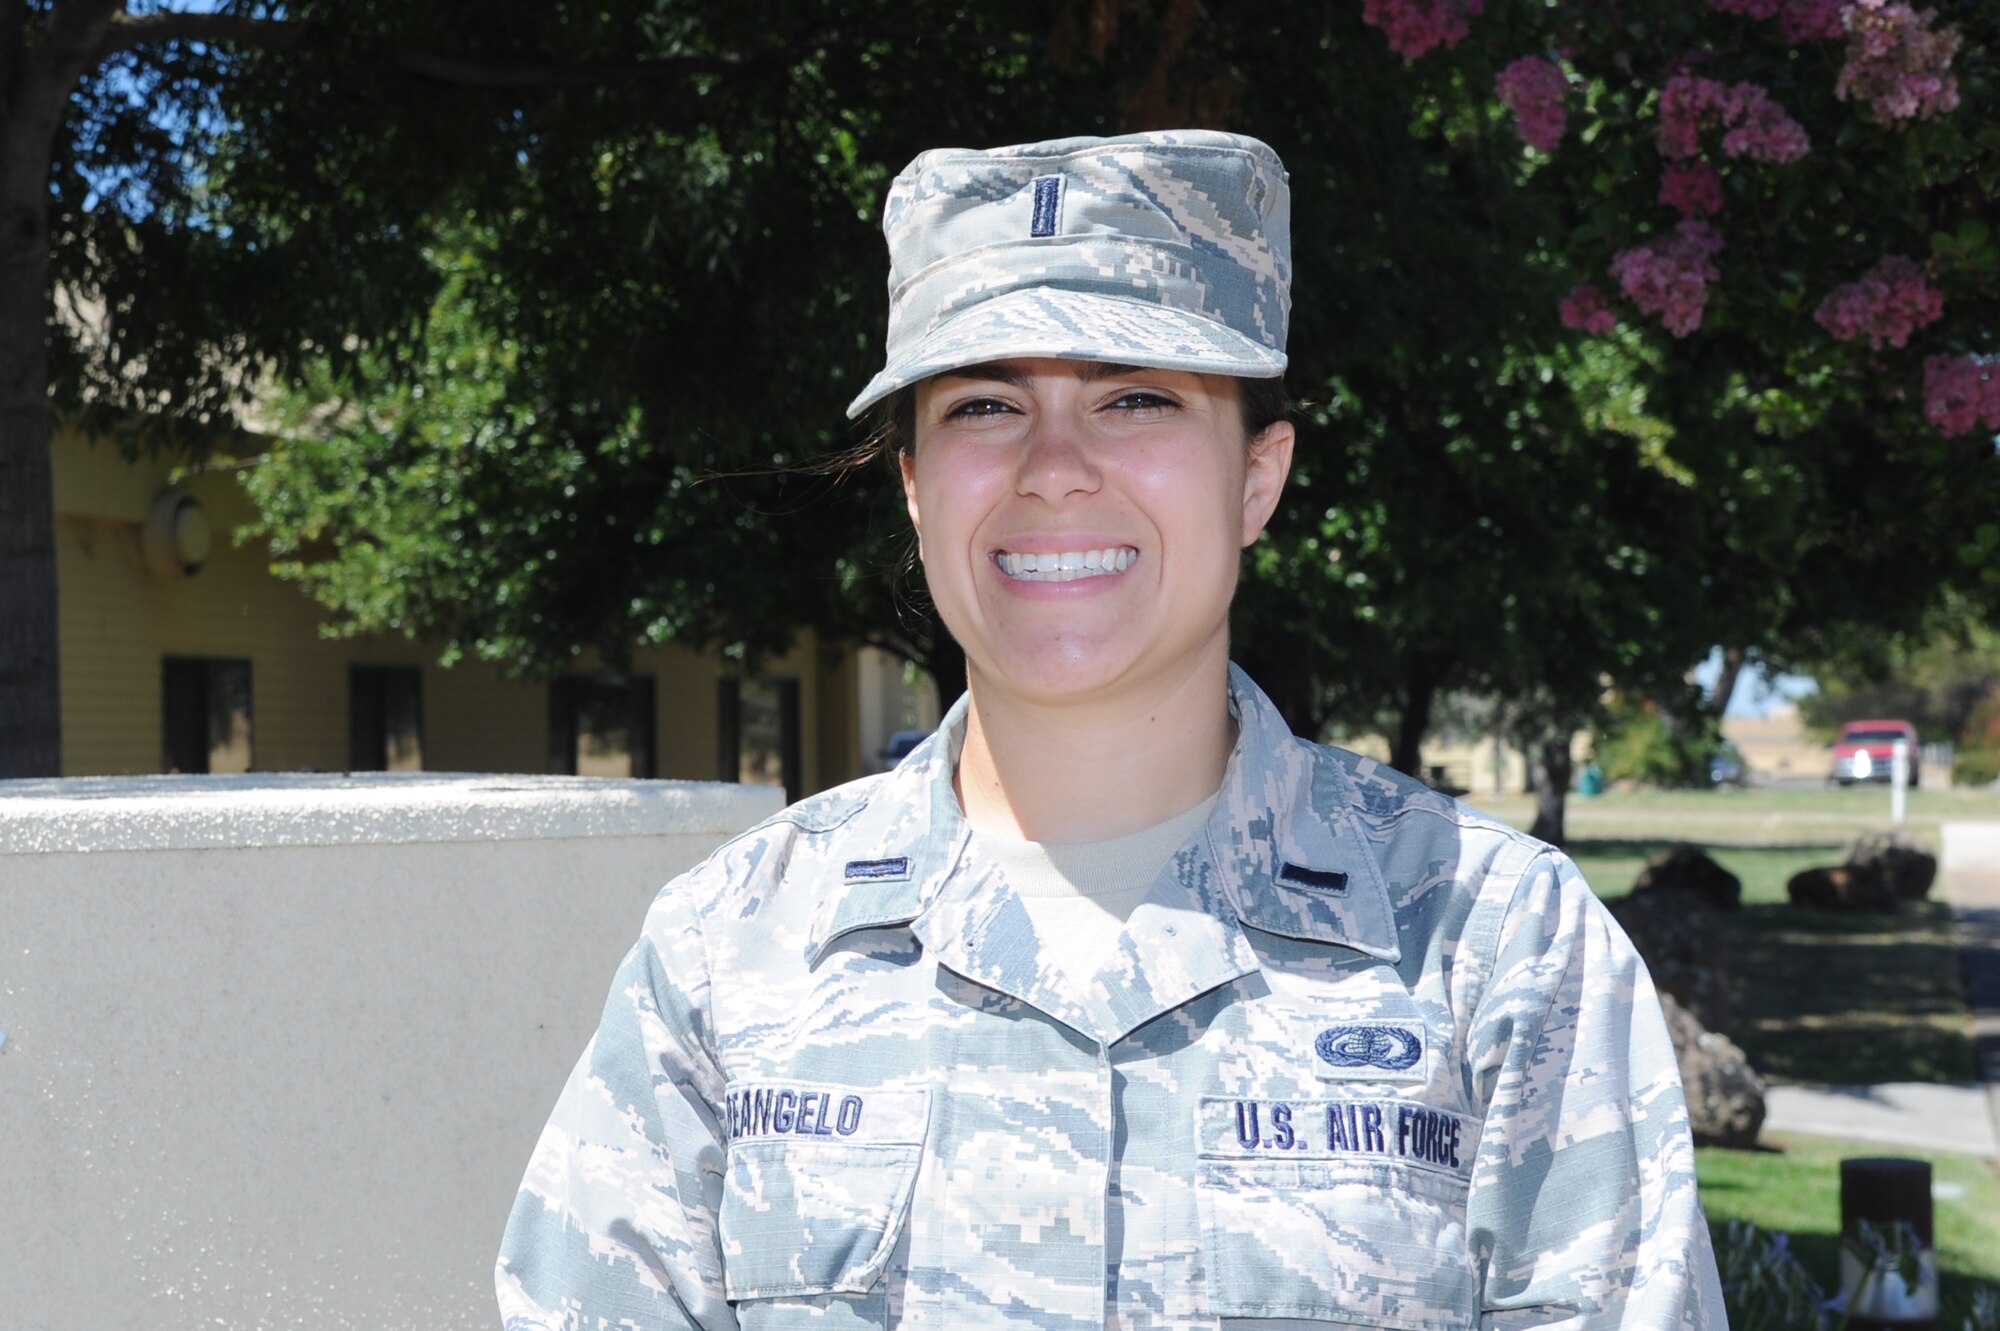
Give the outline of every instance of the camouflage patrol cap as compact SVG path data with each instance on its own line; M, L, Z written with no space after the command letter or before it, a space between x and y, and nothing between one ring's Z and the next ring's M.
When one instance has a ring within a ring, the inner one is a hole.
M885 203L883 225L891 260L887 364L847 409L851 418L902 387L947 370L1014 356L1080 359L1259 378L1283 374L1290 301L1289 191L1283 165L1270 147L1250 137L1191 129L1107 138L1070 138L988 150L940 149L922 153L896 178Z

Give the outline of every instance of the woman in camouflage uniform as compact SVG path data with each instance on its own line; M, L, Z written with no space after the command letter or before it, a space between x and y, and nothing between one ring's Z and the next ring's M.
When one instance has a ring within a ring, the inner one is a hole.
M532 1161L498 1263L508 1327L933 1327L1721 1327L1722 1316L1672 1051L1645 971L1564 856L1368 760L1298 739L1226 652L1238 560L1277 504L1295 441L1281 405L1290 276L1288 190L1278 158L1254 139L1190 132L923 154L896 180L884 216L892 263L888 364L852 406L884 412L933 598L968 659L968 694L897 770L810 798L731 842L660 894Z

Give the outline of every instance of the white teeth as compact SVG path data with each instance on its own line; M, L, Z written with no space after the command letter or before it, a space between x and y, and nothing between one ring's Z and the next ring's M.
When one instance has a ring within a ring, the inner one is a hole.
M1019 580L1053 582L1108 575L1124 571L1136 560L1137 551L1129 547L1114 547L1077 552L1018 553L1002 552L997 557L997 563L1006 576Z

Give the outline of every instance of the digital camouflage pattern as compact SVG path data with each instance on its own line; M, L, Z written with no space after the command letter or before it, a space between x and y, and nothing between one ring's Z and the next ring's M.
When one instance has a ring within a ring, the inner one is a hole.
M891 258L887 364L848 408L852 418L897 389L944 371L1011 357L1060 357L1252 377L1275 377L1284 371L1291 280L1289 190L1283 166L1273 151L1255 138L1190 129L1110 138L1072 138L989 150L939 149L920 154L894 181L885 203L883 225Z
M660 894L537 1148L508 1226L496 1279L508 1331L627 1327L1244 1328L1326 1323L1387 1328L1711 1328L1725 1325L1674 1058L1650 981L1630 946L1561 854L1368 760L1293 738L1264 694L1232 667L1231 704L1241 729L1214 812L1132 916L1120 950L1076 993L1045 956L1019 899L973 844L950 785L964 705L897 770L810 798L728 844Z

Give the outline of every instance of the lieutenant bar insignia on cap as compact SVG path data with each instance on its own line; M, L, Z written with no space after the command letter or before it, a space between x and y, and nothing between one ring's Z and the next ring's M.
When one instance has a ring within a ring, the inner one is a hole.
M1044 175L1033 180L1033 199L1030 235L1034 237L1050 237L1056 235L1063 188L1063 177L1058 175Z

